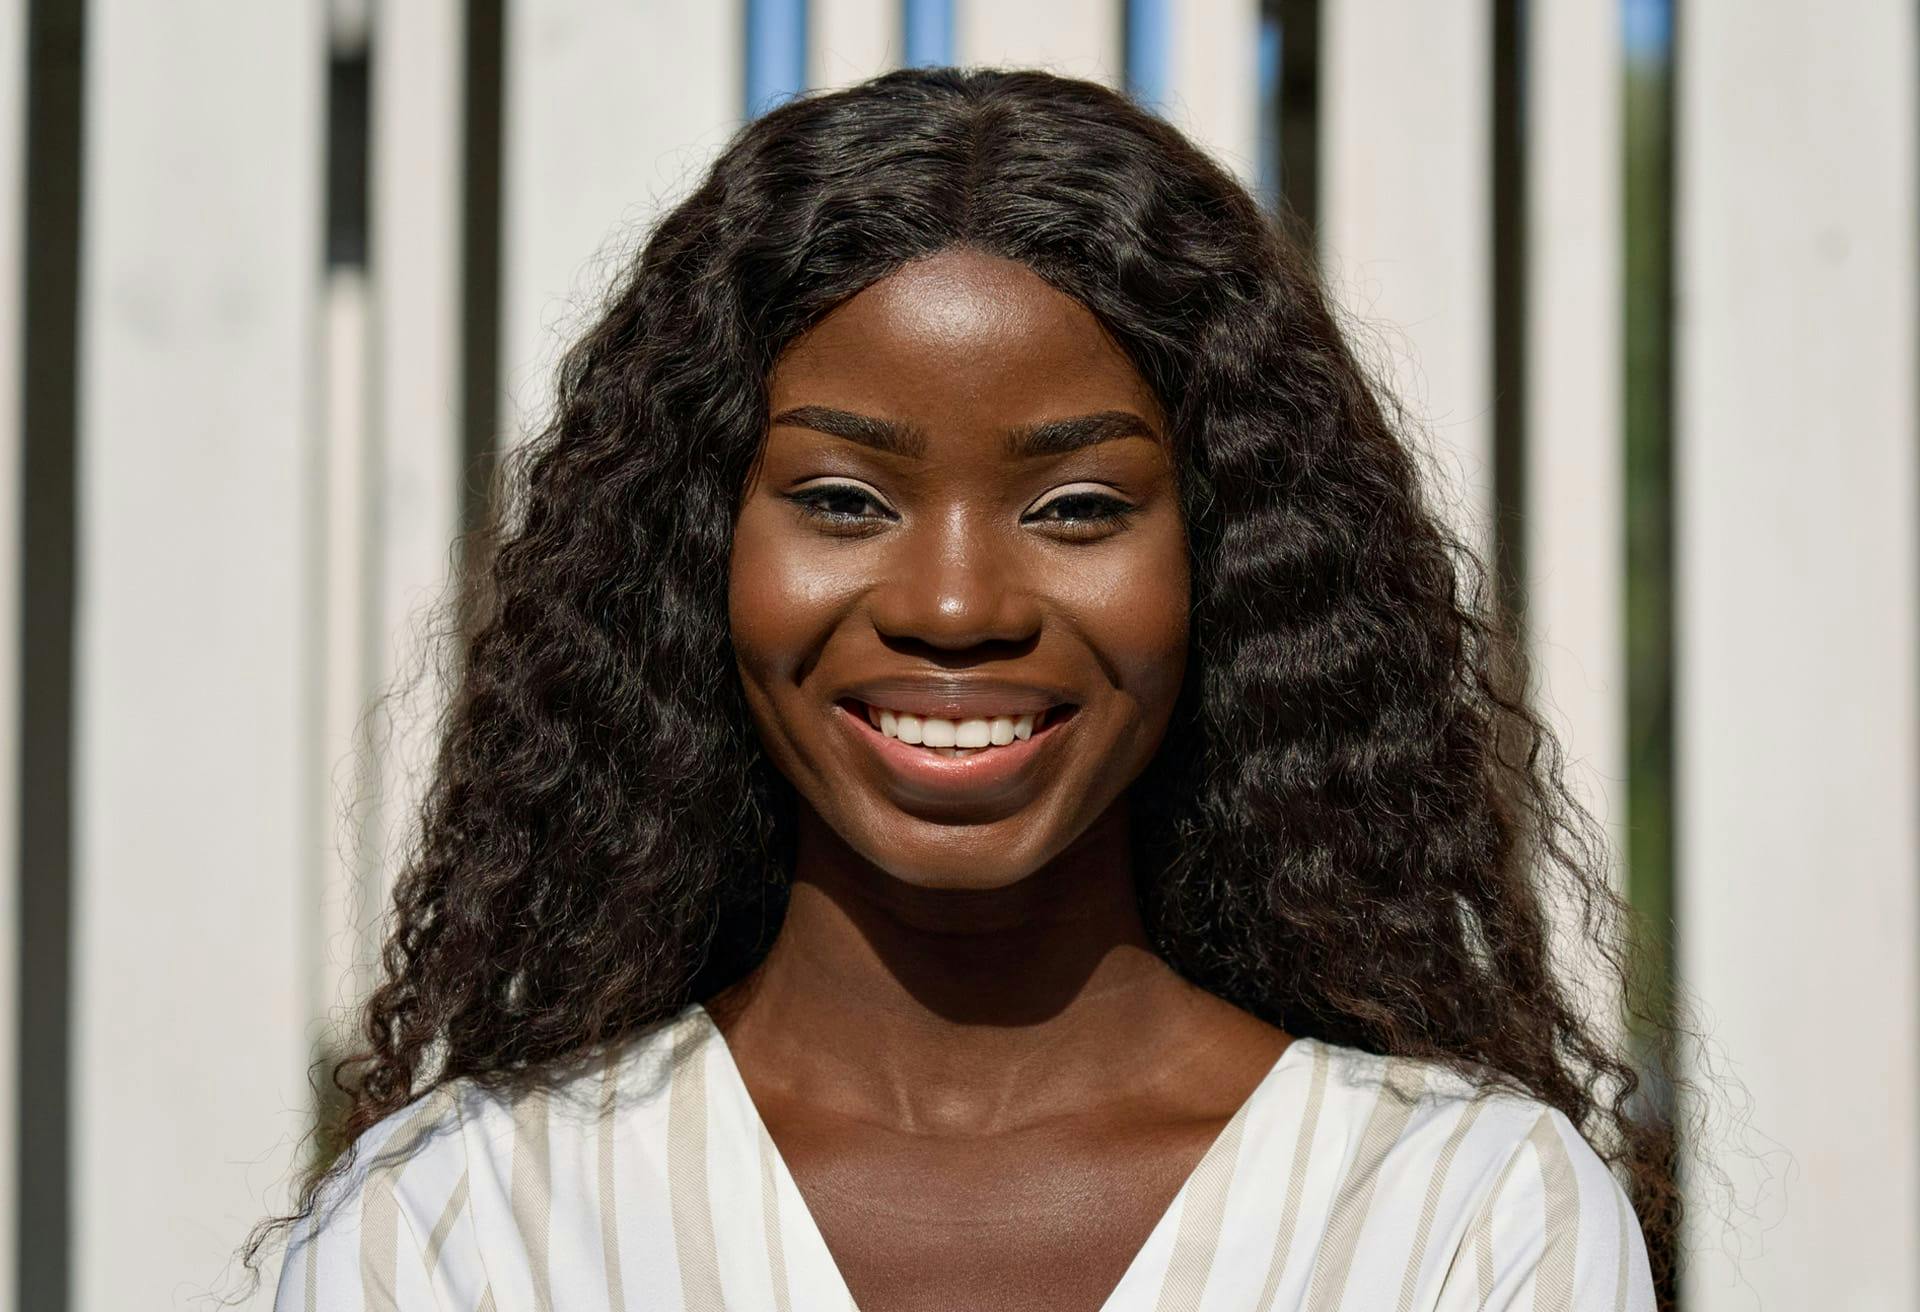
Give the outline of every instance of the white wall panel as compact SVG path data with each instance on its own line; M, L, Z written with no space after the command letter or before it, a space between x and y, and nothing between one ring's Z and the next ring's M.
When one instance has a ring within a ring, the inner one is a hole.
M462 493L460 410L461 289L465 7L461 0L411 0L380 5L373 17L370 216L371 231L369 568L364 587L367 677L363 698L392 691L396 696L370 712L379 788L378 805L369 813L362 907L368 931L385 904L433 750L432 720L446 692L435 679L425 624L448 584Z
M354 268L329 271L322 288L320 471L313 488L319 503L314 546L317 569L313 631L318 686L315 718L306 727L315 791L309 799L307 848L317 856L312 884L304 893L302 909L317 930L308 943L311 1014L317 1019L348 1002L363 984L372 945L362 940L374 880L362 877L359 830L369 804L362 775L364 748L362 723L371 681L371 584L376 543L372 529L377 475L370 432L368 323L370 296L364 271Z
M1361 352L1435 436L1434 451L1453 483L1459 522L1484 537L1491 494L1490 39L1488 7L1479 0L1344 0L1324 7L1321 34L1321 250L1332 292L1352 316Z
M507 16L502 367L511 401L503 412L503 445L544 415L559 352L584 325L622 257L658 215L691 190L742 118L742 6L623 0L510 0Z
M1526 88L1527 212L1526 396L1528 617L1542 692L1539 707L1557 727L1569 756L1568 781L1608 830L1618 884L1625 815L1624 477L1622 299L1622 60L1618 0L1560 0L1529 9Z
M1679 910L1681 972L1751 1106L1751 1133L1712 1141L1742 1193L1731 1217L1696 1203L1690 1309L1839 1308L1901 1312L1920 1306L1920 1034L1920 764L1916 764L1920 535L1920 419L1916 415L1916 161L1916 9L1908 4L1763 5L1703 0L1681 7L1678 39L1677 296Z
M26 5L0 6L0 624L9 635L18 634L21 621L21 405L24 179L26 52ZM9 873L0 895L0 1312L14 1312L16 1290L17 1176L19 961L18 871L19 861L20 643L9 640L0 651L0 869Z
M314 853L303 850L311 660L316 281L320 253L323 17L317 4L250 5L99 0L88 13L80 396L75 871L75 1175L72 1266L77 1309L181 1306L221 1278L233 1248L266 1207L281 1205L291 1145L305 1127L310 987L303 944Z
M1124 71L1121 0L1052 0L1044 5L1027 0L955 0L955 62L960 64L1042 68L1059 74L1119 85Z
M1260 0L1196 0L1175 6L1171 27L1171 99L1160 111L1250 186L1256 181L1259 128L1258 44L1260 21Z
M811 0L808 17L808 75L810 87L842 87L899 66L904 56L901 23L902 0Z

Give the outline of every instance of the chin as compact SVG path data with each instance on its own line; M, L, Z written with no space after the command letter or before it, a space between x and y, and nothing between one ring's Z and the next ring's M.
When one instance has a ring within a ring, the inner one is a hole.
M922 889L950 891L990 891L1018 885L1042 868L1051 854L1047 845L1033 844L1031 832L1016 838L1007 834L1006 824L965 826L906 820L904 824L921 833L866 834L854 848L880 873L899 883Z
M1010 891L1043 896L1057 891L1055 879L1035 877L1056 866L1077 848L1110 836L1101 821L1108 807L1088 816L1075 809L1041 805L1025 807L1012 815L991 822L961 823L920 817L888 808L877 808L877 815L849 814L815 819L833 835L830 840L849 849L872 874L874 891L880 898L914 893L989 894Z

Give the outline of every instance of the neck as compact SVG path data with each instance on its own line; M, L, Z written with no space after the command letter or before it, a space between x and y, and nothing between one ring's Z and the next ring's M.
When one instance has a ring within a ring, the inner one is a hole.
M1119 1095L1154 1068L1162 1040L1178 1033L1198 994L1151 952L1135 899L1124 811L1116 805L1065 853L1031 876L1006 887L982 890L927 889L892 878L852 852L810 813L802 816L790 904L775 946L753 975L709 1004L736 1054L774 1090L857 1117L919 1129L985 1131L1087 1107L1090 1090Z

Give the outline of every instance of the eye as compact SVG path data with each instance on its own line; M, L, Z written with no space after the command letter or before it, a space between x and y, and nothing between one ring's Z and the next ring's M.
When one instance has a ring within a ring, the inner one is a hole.
M1105 490L1097 490L1090 484L1064 491L1031 511L1026 518L1030 521L1084 530L1121 528L1137 508L1131 503Z
M873 491L858 484L837 482L812 484L784 494L806 517L837 525L854 526L891 519L893 515Z

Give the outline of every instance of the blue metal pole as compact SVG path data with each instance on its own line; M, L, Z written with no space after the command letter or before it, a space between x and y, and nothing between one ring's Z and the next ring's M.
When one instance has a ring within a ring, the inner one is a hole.
M1279 18L1269 10L1263 12L1259 28L1257 55L1257 80L1259 113L1257 156L1257 186L1259 196L1268 207L1277 209L1281 193L1282 169L1280 134L1284 30Z
M807 19L807 0L746 0L745 113L749 118L757 115L806 89Z
M940 66L953 64L954 0L902 0L902 26L904 41L904 65L909 67L933 65Z
M1166 103L1171 90L1171 49L1173 0L1127 0L1125 15L1125 75L1128 92L1142 104L1150 107Z

